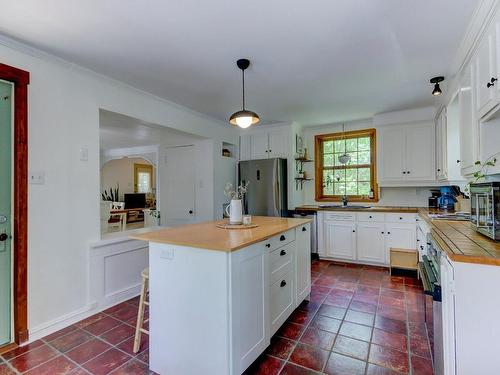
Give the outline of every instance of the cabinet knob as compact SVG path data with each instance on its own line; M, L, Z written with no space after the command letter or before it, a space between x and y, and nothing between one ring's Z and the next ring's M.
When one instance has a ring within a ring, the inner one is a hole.
M388 230L387 234L391 234L390 230L389 232Z
M488 82L486 86L487 86L487 88L493 87L494 85L494 83L492 83Z
M437 169L438 172L442 171L440 170L442 169Z
M425 248L421 245L420 244L420 249L423 250Z
M410 171L407 171L407 174L410 174Z
M497 80L498 82L498 79L494 77L493 76L490 80L490 81L493 85Z
M403 217L399 217L400 220L403 220Z
M267 248L270 248L271 244L270 245L269 243L265 245Z
M382 231L381 234L384 234L386 232Z
M193 210L189 210L189 214L193 214Z
M420 242L420 239L415 240L418 242Z
M280 236L280 241L282 241L286 240L285 236L283 235Z
M371 215L369 217L370 219L373 218Z
M285 287L287 284L285 280L282 280L280 284L280 287Z
M462 161L458 160L457 159L457 163L460 163Z
M406 174L406 171L402 171L402 174Z
M9 237L6 233L1 233L0 236L0 242L6 241Z
M302 230L304 232L307 230L306 227L303 227Z
M271 151L273 150L268 150L269 153L273 152Z
M283 256L287 254L285 250L281 250L280 252L280 256Z
M355 230L353 228L352 232L355 233Z

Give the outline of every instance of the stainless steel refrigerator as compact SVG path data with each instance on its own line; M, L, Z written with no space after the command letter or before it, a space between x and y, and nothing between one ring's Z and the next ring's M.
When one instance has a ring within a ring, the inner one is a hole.
M275 158L271 159L266 159L246 161L239 162L239 184L249 182L248 190L244 198L244 210L247 214L259 216L280 216L284 217L289 216L287 204L287 159Z

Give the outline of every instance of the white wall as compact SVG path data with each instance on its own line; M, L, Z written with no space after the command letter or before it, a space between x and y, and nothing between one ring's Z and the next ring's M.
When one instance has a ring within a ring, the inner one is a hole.
M345 123L345 131L373 128L378 129L383 126L390 126L407 122L434 119L435 109L426 107L424 108L414 109L407 111L401 111L378 115L371 119L355 121ZM380 188L379 202L372 205L395 206L427 206L428 202L427 199L431 194L428 188L422 187L418 188L412 187L397 187L392 188ZM309 153L313 158L314 152L314 136L321 134L325 134L338 132L342 132L342 124L332 124L322 126L306 127L302 128L304 145L308 148ZM304 204L318 204L315 200L315 187L314 182L304 183L303 198ZM304 168L310 176L314 176L315 163L304 163Z
M6 39L0 39L0 54L3 63L29 71L31 75L31 82L29 86L29 171L45 171L45 185L29 185L28 280L28 306L29 328L33 333L52 326L64 319L70 319L89 310L88 287L88 243L99 239L99 108L125 114L142 120L214 139L214 146L224 141L237 144L238 132L228 125L151 95L98 75ZM80 147L87 147L89 152L88 161L79 161ZM218 162L218 154L213 152L213 163Z

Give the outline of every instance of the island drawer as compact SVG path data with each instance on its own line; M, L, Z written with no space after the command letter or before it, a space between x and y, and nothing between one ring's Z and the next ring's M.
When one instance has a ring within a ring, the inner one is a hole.
M367 222L382 222L385 220L384 213L377 213L363 212L359 212L358 214L357 212L357 217L358 221Z
M285 321L294 309L294 303L293 280L292 278L293 272L289 272L281 277L278 281L271 285L270 296L271 327L271 334L274 334L277 330Z
M295 229L292 229L270 238L264 241L265 246L271 251L273 251L293 241L295 241Z
M270 283L272 284L278 281L278 279L284 275L292 270L292 251L294 250L287 246L276 250L271 253L270 258L271 272Z

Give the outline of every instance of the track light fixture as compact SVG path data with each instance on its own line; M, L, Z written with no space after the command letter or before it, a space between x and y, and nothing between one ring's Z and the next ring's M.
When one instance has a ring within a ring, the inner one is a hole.
M434 96L438 96L442 94L442 91L439 84L440 82L444 81L445 78L442 76L438 76L431 79L430 78L430 83L433 84L434 84L434 88L432 92L433 97Z

